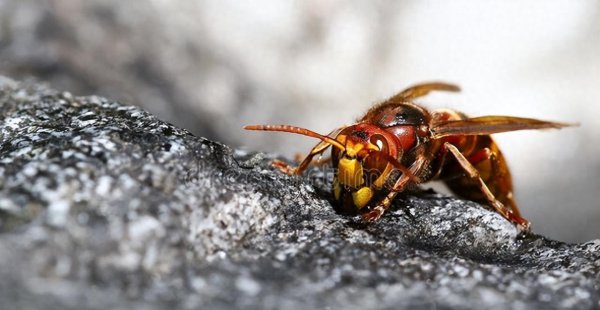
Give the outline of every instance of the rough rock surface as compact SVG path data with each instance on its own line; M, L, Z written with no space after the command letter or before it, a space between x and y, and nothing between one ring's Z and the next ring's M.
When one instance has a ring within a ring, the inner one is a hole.
M120 309L207 308L288 309L335 308L343 309L400 308L446 309L517 308L600 308L600 240L579 244L567 244L535 235L519 237L515 228L499 216L474 203L440 195L428 191L418 192L398 198L392 211L376 224L365 224L358 218L335 214L328 200L327 181L319 170L306 177L288 177L272 170L268 164L272 156L234 151L224 145L194 136L158 119L140 109L97 97L76 97L32 84L22 84L0 77L0 289L0 309Z

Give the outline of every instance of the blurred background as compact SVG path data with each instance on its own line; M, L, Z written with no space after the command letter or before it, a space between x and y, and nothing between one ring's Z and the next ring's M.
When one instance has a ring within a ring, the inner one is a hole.
M0 73L17 79L32 78L78 95L98 94L127 103L141 106L162 118L199 135L252 151L278 152L287 156L307 151L316 141L293 135L245 132L241 128L244 124L267 123L299 125L325 133L342 124L350 124L373 104L412 84L434 80L453 82L464 88L459 94L439 93L418 101L431 108L450 107L471 115L502 114L581 123L580 127L554 131L509 133L496 136L513 170L517 199L525 216L533 222L534 232L565 241L586 241L600 236L600 1L546 1L347 1L325 0L291 1L270 0L258 1L147 0L131 1L107 0L0 0Z

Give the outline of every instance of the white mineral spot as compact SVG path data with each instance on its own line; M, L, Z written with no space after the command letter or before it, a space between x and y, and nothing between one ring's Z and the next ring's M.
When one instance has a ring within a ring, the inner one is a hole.
M286 254L282 252L280 252L276 254L275 257L277 260L282 261L286 260Z
M117 148L116 147L115 143L106 138L98 138L94 141L96 142L107 150L113 151ZM94 151L98 151L97 150L94 150ZM101 151L102 150L98 150L99 151Z
M133 240L146 240L153 237L161 237L165 235L165 230L162 224L158 220L153 217L149 216L142 216L137 220L133 222L128 225L128 231L129 237Z
M15 130L19 128L19 124L24 120L21 118L15 117L17 118L8 118L4 120L4 124L5 126Z
M19 212L20 208L14 203L10 200L10 199L2 197L4 198L0 198L0 210L3 210L9 212Z
M139 264L141 258L139 254L133 251L130 251L124 250L128 252L126 252L121 255L114 257L114 259L113 263L117 266L122 268L126 270L134 270L138 268Z
M547 274L543 274L538 278L538 282L543 285L547 285L549 286L554 284L557 283L558 279L557 278Z
M473 278L477 281L479 282L483 280L484 276L482 271L480 270L474 270L472 273Z
M80 127L85 127L93 124L97 122L98 121L94 119L90 119L92 120L79 121L77 125Z
M521 283L516 281L511 281L508 286L508 291L511 292L517 292L521 294L526 294L528 291L528 287L527 287Z
M459 276L460 277L465 277L469 274L469 270L465 267L462 265L456 265L455 267L454 265L454 270L455 274Z
M97 183L96 190L96 194L100 195L101 196L105 196L109 193L111 186L111 177L107 176L104 176L100 177Z
M205 280L199 277L194 277L191 281L191 285L194 290L199 291L204 290L207 286L207 284Z
M47 220L50 225L60 227L64 226L67 222L67 218L70 207L70 203L65 200L54 201L50 202L47 209Z
M185 147L181 144L173 141L169 141L170 145L171 146L169 152L172 153L178 153L185 149Z
M74 151L70 150L64 150L62 153L62 158L65 159L66 159L74 155L75 153Z
M261 288L259 283L250 278L246 277L239 277L236 281L235 286L236 284L236 288L250 296L255 296L260 292Z

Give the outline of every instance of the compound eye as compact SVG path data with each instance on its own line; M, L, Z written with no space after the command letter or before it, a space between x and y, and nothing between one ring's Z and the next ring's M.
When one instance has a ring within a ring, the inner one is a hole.
M387 154L388 152L388 144L386 138L379 134L374 134L370 139L370 143L378 147L379 151Z
M374 151L369 153L369 154L365 159L363 163L366 184L370 186L375 184L376 180L378 180L388 165L388 161L384 155L389 155L389 149L387 141L384 136L379 134L375 134L370 138L369 142L378 148L378 151Z

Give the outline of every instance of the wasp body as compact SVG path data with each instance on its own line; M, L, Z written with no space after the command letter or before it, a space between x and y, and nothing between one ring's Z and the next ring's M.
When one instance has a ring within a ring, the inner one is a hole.
M273 165L288 174L301 174L312 162L314 157L322 154L331 146L331 162L337 169L333 184L334 207L341 211L361 214L365 220L372 221L379 219L390 205L395 196L409 186L440 179L458 196L471 200L484 203L523 230L528 230L531 223L522 217L513 197L511 176L503 155L490 135L496 133L527 129L563 128L570 124L507 116L489 116L470 118L461 113L446 109L430 111L414 103L414 99L435 90L458 91L458 86L442 83L428 83L413 86L373 107L353 125L341 127L325 136L300 127L285 125L254 125L244 127L249 130L282 131L314 137L321 140L297 167L291 167L280 161L275 161Z

